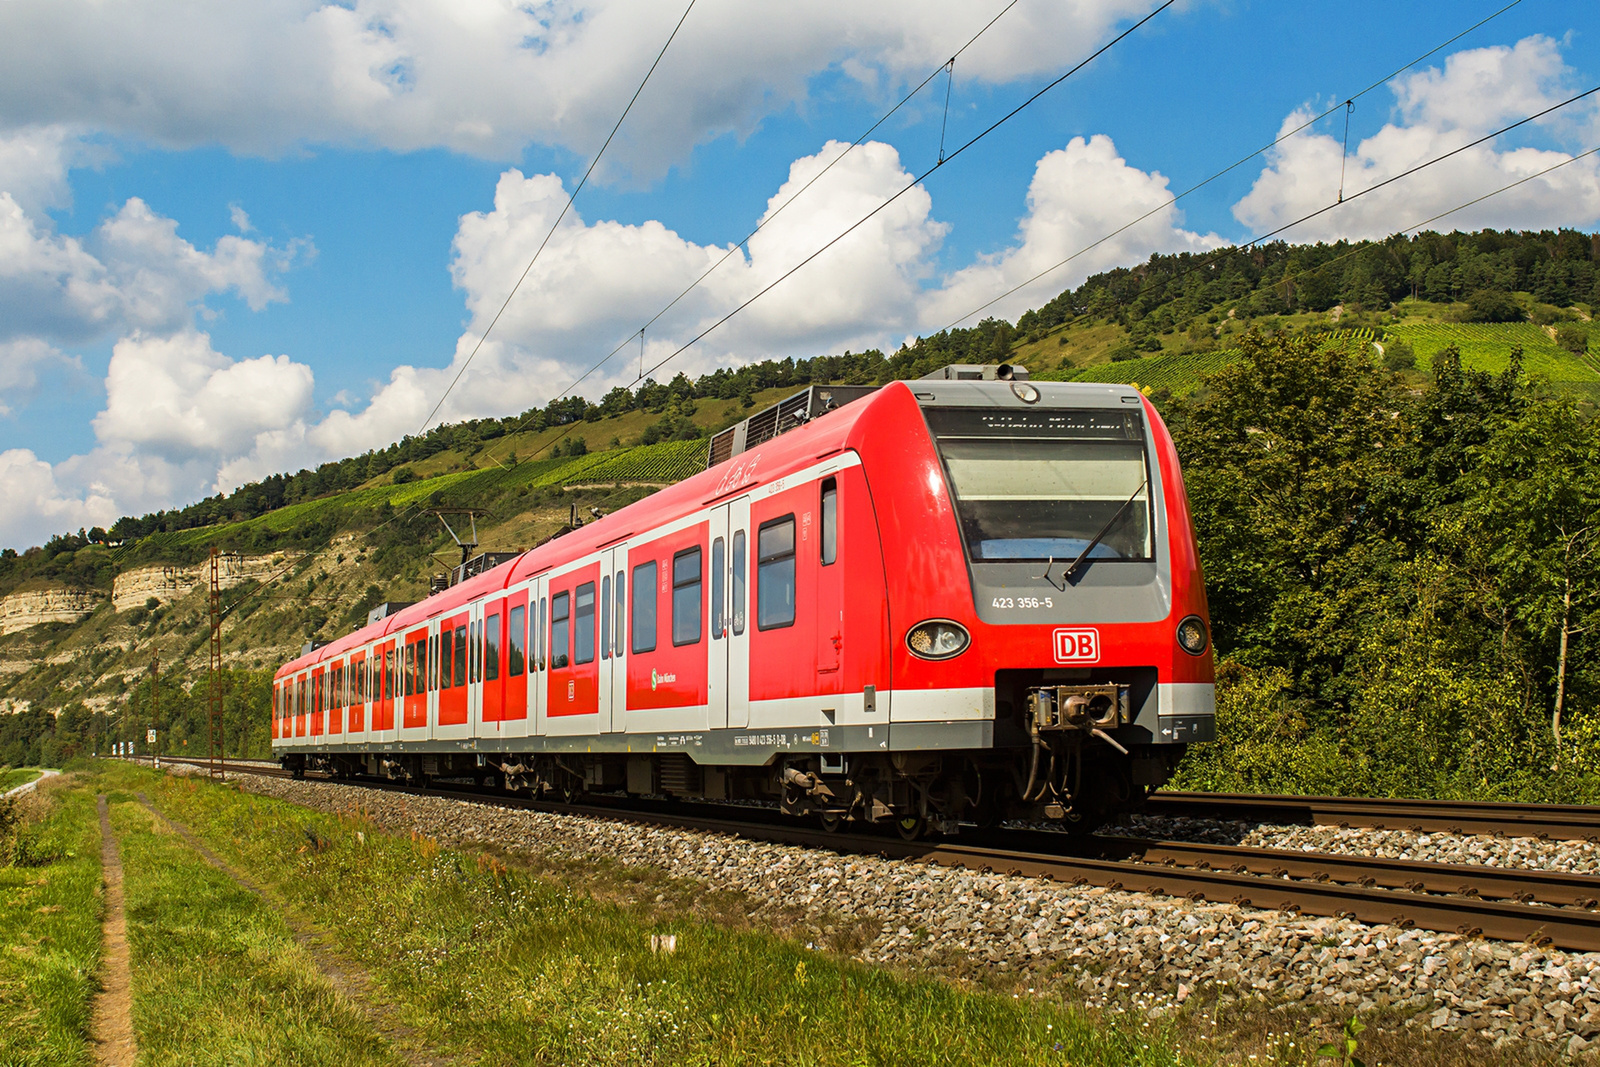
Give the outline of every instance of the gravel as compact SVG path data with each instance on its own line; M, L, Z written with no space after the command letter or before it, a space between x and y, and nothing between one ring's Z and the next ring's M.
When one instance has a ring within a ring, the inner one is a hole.
M747 893L754 921L768 910L805 915L798 928L830 932L838 922L863 923L871 940L856 954L863 961L967 975L980 968L1059 988L1066 982L1087 1005L1165 1016L1192 999L1201 1005L1257 997L1273 1008L1305 1005L1334 1017L1394 1008L1410 1025L1504 1044L1524 1040L1554 1044L1571 1056L1600 1049L1600 953L1577 953L1394 927L957 870L562 814L551 814L329 784L240 776L243 788L326 811L364 810L383 828L459 844L485 843L555 861L609 861L629 866L649 865L686 880ZM1204 820L1148 820L1120 831L1171 836L1216 833L1229 843L1576 870L1592 869L1593 849L1566 843L1318 828L1203 825Z

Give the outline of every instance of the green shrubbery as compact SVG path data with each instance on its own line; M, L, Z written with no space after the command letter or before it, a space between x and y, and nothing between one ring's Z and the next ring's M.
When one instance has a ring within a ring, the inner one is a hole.
M1571 399L1547 394L1522 379L1517 358L1503 375L1464 372L1453 350L1434 358L1432 387L1416 395L1356 354L1301 338L1249 336L1243 359L1211 377L1195 399L1175 403L1169 419L1179 444L1204 561L1219 656L1219 744L1197 748L1181 773L1184 784L1209 789L1554 800L1600 799L1600 482L1600 426Z

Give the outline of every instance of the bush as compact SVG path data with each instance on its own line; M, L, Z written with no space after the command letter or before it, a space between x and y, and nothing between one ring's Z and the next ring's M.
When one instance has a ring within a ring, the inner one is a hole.
M1383 357L1383 364L1387 370L1393 372L1414 369L1416 365L1416 359L1414 351L1410 345L1398 339L1391 339L1384 342Z
M1112 362L1122 362L1139 358L1139 352L1131 345L1127 344L1123 344L1112 350L1110 354L1110 358Z
M1470 295L1467 300L1467 310L1462 316L1463 322L1495 323L1523 321L1526 317L1521 307L1510 293L1500 290L1480 290Z
M406 484L418 480L418 476L412 468L408 467L401 467L394 472L392 480L393 484L398 485Z
M1556 326L1555 339L1561 347L1577 355L1582 355L1587 352L1589 344L1588 330L1582 325L1575 322L1566 322Z

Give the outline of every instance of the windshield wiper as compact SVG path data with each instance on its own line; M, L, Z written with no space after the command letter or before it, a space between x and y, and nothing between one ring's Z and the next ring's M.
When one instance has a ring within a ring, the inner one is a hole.
M1062 576L1063 586L1067 583L1088 558L1091 552L1097 547L1112 528L1124 515L1135 500L1145 491L1148 484L1147 476L1130 497L1124 502L1079 555L1065 570Z

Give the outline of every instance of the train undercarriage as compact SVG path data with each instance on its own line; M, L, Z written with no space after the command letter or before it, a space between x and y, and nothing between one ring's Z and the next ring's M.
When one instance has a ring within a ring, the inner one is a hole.
M971 751L864 753L779 756L763 767L700 765L684 754L573 753L569 754L447 753L303 753L284 756L284 765L299 775L310 769L338 776L384 778L424 787L436 782L463 781L535 798L576 802L589 795L655 796L704 802L755 802L778 806L787 815L816 819L827 829L890 827L909 840L931 832L955 834L964 826L986 827L1002 820L1045 820L1084 833L1141 807L1146 796L1173 774L1184 746L1114 746L1081 731L1043 732L1022 746Z

